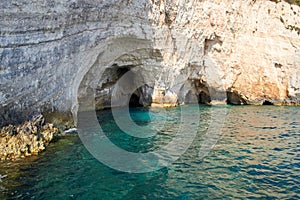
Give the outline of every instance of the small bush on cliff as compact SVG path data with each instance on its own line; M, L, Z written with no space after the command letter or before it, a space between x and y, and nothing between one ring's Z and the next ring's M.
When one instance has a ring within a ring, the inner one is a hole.
M300 5L300 0L283 0L291 4L293 4ZM277 3L282 1L280 0L269 0L275 2Z

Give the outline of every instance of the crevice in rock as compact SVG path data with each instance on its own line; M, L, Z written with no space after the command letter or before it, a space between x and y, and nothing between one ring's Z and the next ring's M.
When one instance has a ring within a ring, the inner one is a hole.
M275 105L273 103L267 100L264 100L262 104L263 105Z
M200 80L196 80L198 79L194 80L190 80L193 82L191 82L192 90L187 91L189 92L185 95L185 103L191 103L206 104L210 104L211 102L211 97L210 92L205 82ZM195 101L195 95L197 99Z
M200 92L198 96L199 100L198 98L198 103L201 104L209 104L211 102L211 98L208 92L207 92L203 90L203 91Z
M206 55L210 52L214 51L221 52L221 48L220 47L222 46L223 42L220 37L215 34L210 38L206 38L204 42L204 55Z
M144 107L143 103L140 101L142 100L141 97L141 93L142 89L140 88L138 88L131 96L129 102L129 107Z
M247 103L245 99L236 91L228 91L226 92L227 96L227 104L236 105L246 105Z
M282 68L282 64L278 63L276 63L274 64L275 68Z
M178 7L173 3L169 4L166 5L165 14L165 24L169 25L167 26L170 27L172 25L176 18L177 14Z

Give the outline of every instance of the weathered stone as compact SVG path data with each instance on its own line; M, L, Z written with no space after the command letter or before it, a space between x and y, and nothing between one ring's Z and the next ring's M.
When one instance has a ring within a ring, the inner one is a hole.
M54 128L52 124L45 124L43 116L39 115L31 120L26 122L23 124L18 126L14 126L10 125L6 127L4 127L0 130L1 134L0 139L0 160L13 160L18 158L22 158L27 156L36 155L40 152L43 151L53 138L54 134L58 133L58 129ZM12 134L13 130L16 133Z
M299 6L281 2L258 0L254 1L218 0L195 1L173 0L143 0L139 1L117 0L108 1L92 0L70 0L50 1L42 0L31 2L23 0L14 1L4 0L0 2L0 104L0 126L10 123L19 123L38 113L54 111L73 115L75 124L79 104L92 105L87 94L97 94L97 107L101 108L110 106L111 95L115 87L115 83L129 70L135 74L132 80L134 84L145 83L134 91L141 105L157 105L170 106L197 101L202 103L229 102L236 104L262 104L267 101L276 104L300 104L300 37L298 32L300 24L300 10ZM119 89L129 96L131 88L120 85ZM10 134L16 134L11 129ZM158 92L155 88L160 88Z

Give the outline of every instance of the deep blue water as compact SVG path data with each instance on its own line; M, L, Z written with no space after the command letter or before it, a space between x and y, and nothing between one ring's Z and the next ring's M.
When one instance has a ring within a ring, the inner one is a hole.
M169 166L156 171L145 173L129 173L117 171L106 166L93 157L86 149L78 136L72 136L62 137L49 145L46 151L36 157L12 163L1 163L0 170L0 175L7 175L0 183L0 199L131 199L270 199L300 199L300 107L254 106L227 106L226 117L216 144L206 157L200 159L198 155L206 134L212 121L217 119L212 119L212 107L206 106L199 106L199 110L195 109L199 105L190 105L191 115L200 116L197 134L187 151L177 160ZM131 116L139 126L149 126L158 131L156 135L150 138L135 138L121 131L115 123L110 110L98 112L99 123L107 136L115 145L132 152L148 152L161 148L170 142L180 127L180 108L172 108L150 113L145 109L137 108L131 110ZM185 135L193 130L185 129Z

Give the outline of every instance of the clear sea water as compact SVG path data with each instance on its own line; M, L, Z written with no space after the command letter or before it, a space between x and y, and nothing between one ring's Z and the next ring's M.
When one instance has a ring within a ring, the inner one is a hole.
M190 114L201 115L196 137L186 152L176 161L169 166L153 172L135 174L122 172L109 168L94 158L86 149L78 136L68 136L62 137L50 144L45 152L36 157L32 157L21 161L0 163L0 175L8 175L0 181L0 199L101 199L105 200L122 199L219 199L300 199L300 107L254 106L227 106L227 112L225 122L222 128L220 137L214 147L205 158L199 159L198 155L201 144L211 122L211 106L199 106L199 111ZM166 121L164 128L153 137L144 139L137 139L126 134L120 130L114 122L111 112L107 110L98 113L99 122L105 133L114 144L133 152L145 152L154 150L168 143L174 135L179 125L180 108L171 108L154 116L150 116L147 110L142 108L131 109L131 116L136 123L142 126L152 121L151 126L159 126L163 118L172 119ZM188 105L191 107L199 105ZM187 133L192 130L185 130Z

